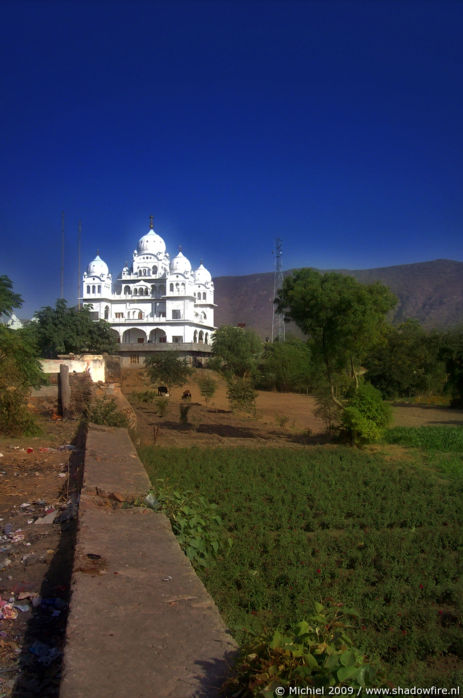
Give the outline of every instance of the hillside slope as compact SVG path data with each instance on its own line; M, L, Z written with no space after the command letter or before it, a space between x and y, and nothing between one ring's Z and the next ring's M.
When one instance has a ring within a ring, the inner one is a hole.
M417 318L426 328L444 328L463 324L463 262L448 260L435 261L363 270L336 270L343 274L350 275L362 282L368 283L379 281L388 286L399 299L393 314L393 322L399 322L407 318ZM272 272L242 276L228 276L215 278L216 325L243 323L257 331L262 337L271 336L274 277Z

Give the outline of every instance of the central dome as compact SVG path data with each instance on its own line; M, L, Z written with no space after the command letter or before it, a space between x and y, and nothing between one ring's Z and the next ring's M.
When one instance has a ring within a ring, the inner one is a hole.
M164 241L151 227L147 234L143 235L139 240L138 245L138 253L141 254L145 253L157 255L161 255L165 254L166 250L166 246Z

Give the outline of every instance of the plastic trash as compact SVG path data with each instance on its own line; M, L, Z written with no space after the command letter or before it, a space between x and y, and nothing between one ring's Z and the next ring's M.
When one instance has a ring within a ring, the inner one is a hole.
M31 453L35 451L34 450L32 447L28 447L26 450L27 453Z
M40 641L36 641L29 647L29 651L33 654L41 664L47 666L60 656L60 651L55 647L51 647Z
M18 617L18 613L15 609L11 603L4 602L0 602L0 618L7 620L14 620Z
M150 492L145 498L145 500L144 500L149 507L157 511L160 507L160 503L153 493Z
M34 525L40 524L53 524L59 512L56 510L52 510L52 511L46 514L46 515L35 520Z
M28 605L30 604L20 604L16 603L15 602L14 607L24 613L27 612L31 611L31 606Z

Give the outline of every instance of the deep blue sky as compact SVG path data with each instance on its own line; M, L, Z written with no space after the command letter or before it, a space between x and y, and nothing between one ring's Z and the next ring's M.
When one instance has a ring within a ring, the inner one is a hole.
M141 237L149 229L149 214L172 255L180 243L195 268L201 257L214 276L272 270L274 238L283 238L283 267L365 268L444 258L463 260L462 162L463 158L463 3L441 0L285 1L210 0L128 1L62 0L3 1L0 8L1 116L2 150L0 228L2 247L0 273L7 273L26 302L19 316L26 316L44 304L53 304L59 294L61 209L65 211L66 245L66 298L75 303L77 280L77 223L82 220L82 269L99 249L115 277Z

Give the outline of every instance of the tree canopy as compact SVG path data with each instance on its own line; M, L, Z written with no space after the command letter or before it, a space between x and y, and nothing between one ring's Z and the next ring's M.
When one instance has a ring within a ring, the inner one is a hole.
M262 351L262 343L258 336L251 329L229 326L222 326L215 331L213 339L212 350L213 359L208 365L228 377L250 378L256 373L257 361Z
M36 322L30 323L36 335L37 343L42 357L53 358L60 354L91 352L92 353L113 352L116 348L116 340L109 324L103 320L93 321L91 314L91 306L85 306L81 309L67 306L66 299L57 299L55 308L47 305L35 314Z
M394 307L396 300L392 293L384 285L377 283L367 285L360 283L351 277L332 272L323 274L310 269L301 269L286 277L275 301L278 311L285 314L285 318L293 320L306 336L314 358L320 362L324 370L329 386L332 398L338 402L335 389L336 375L349 372L357 385L359 367L368 350L376 340L384 325L387 312Z
M150 380L154 384L164 384L167 386L179 386L186 383L192 372L192 371L184 359L179 358L170 350L165 352L158 352L154 353L145 360L145 368Z

